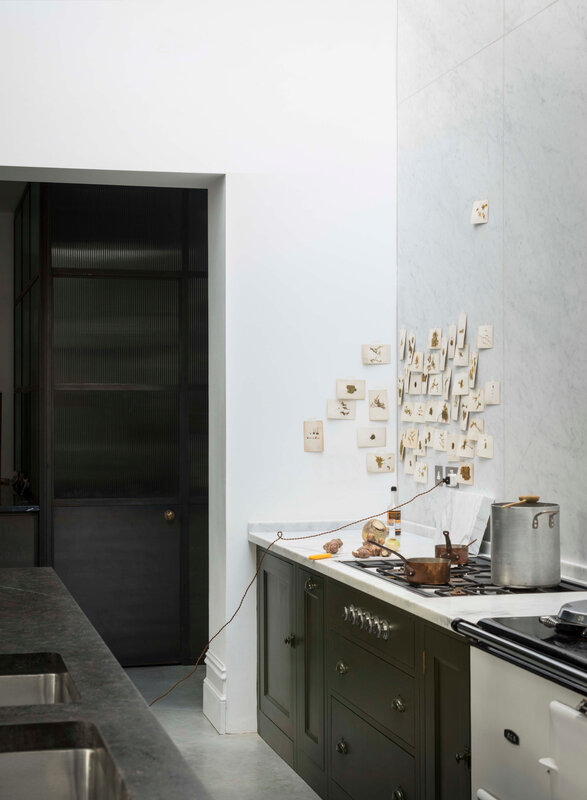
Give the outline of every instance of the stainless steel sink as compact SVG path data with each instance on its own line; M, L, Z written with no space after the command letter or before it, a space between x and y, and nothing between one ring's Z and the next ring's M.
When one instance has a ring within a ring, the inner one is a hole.
M0 655L0 707L8 706L65 703L78 702L80 697L60 655L55 653L31 653L27 654L18 654Z
M35 797L47 800L130 800L130 796L120 775L97 729L91 724L83 722L64 722L21 725L0 725L0 797L12 800L30 800Z

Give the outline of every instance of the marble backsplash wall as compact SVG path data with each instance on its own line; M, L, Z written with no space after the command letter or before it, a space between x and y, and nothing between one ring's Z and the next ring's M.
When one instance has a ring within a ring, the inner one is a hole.
M486 431L494 435L494 459L475 459L475 488L505 500L530 491L561 505L562 558L569 563L587 564L587 541L583 495L587 425L583 412L587 381L587 272L585 262L587 247L587 4L578 0L507 0L483 4L459 0L398 0L398 326L414 330L422 346L430 327L454 324L460 311L469 313L469 343L473 344L478 324L494 324L494 348L480 352L478 381L501 380L502 404L484 411ZM425 523L437 514L438 494L414 503L410 518ZM471 205L482 197L489 200L489 224L480 226L470 225ZM398 479L402 499L420 488L400 467ZM446 464L446 456L429 450L429 486L435 463Z

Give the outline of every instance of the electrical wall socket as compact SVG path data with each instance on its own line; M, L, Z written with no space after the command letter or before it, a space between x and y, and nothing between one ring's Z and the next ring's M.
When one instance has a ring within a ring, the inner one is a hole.
M447 485L452 488L458 488L457 476L458 476L458 467L447 466L445 471L446 475L449 479L449 483Z
M445 467L442 465L436 465L435 468L435 476L434 480L435 484L436 484L444 479L445 475Z

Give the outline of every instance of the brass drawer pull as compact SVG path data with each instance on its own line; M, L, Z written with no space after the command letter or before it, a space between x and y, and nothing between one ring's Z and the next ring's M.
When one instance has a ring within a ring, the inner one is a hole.
M336 747L337 752L341 754L348 754L349 750L348 751L348 746L344 739L345 738L341 738L337 744Z
M407 800L407 796L405 792L401 786L398 786L393 792L392 796L392 800Z
M338 661L335 668L337 673L341 676L342 676L349 672L350 668L350 667L346 666L342 661Z
M308 578L305 582L305 590L308 592L314 592L317 588L317 584L312 578Z
M398 712L402 713L406 711L406 705L401 696L398 696L393 699L391 704L393 709Z

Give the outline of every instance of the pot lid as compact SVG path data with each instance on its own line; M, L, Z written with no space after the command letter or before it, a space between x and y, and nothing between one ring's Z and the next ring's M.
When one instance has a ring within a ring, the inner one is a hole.
M558 615L558 621L581 626L587 626L587 600L583 600L565 604L561 608Z

